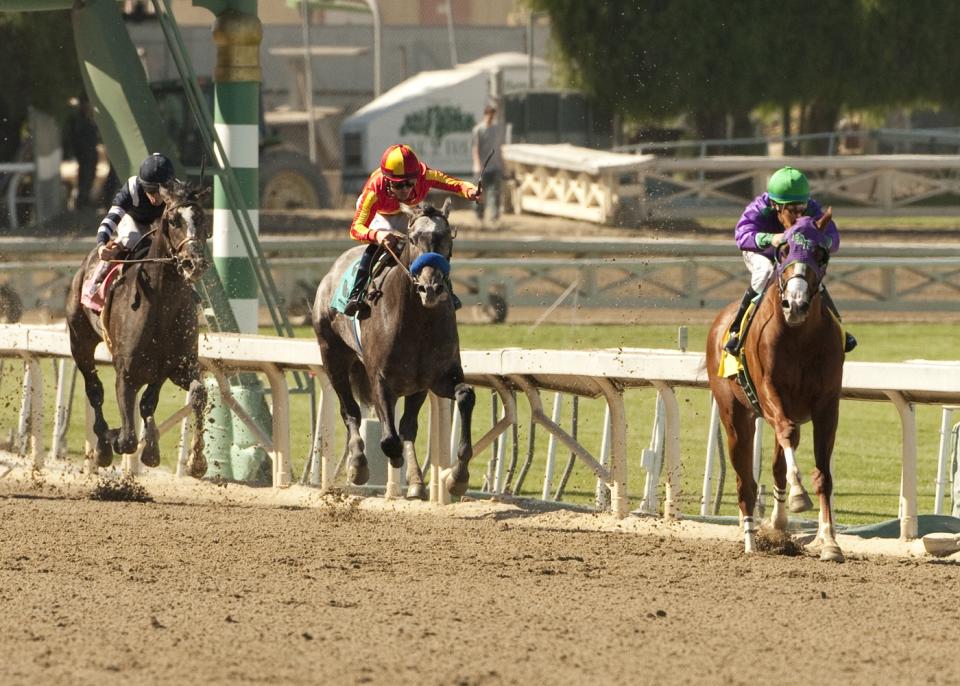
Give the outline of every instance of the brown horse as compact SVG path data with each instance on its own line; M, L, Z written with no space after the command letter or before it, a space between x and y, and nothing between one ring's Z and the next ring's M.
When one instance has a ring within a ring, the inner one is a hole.
M101 315L81 304L80 298L84 280L97 263L96 250L92 251L74 277L66 305L72 356L84 380L87 397L95 413L94 431L98 439L94 454L99 467L110 466L114 453L134 453L138 448L133 415L137 395L143 386L147 386L138 404L143 421L141 462L150 467L158 466L160 460L158 434L154 414L162 385L167 378L188 392L196 421L188 473L199 479L207 470L203 454L202 415L207 399L199 376L197 307L192 286L208 266L203 247L209 236L202 205L204 194L188 184L177 182L160 192L167 207L141 241L150 240L145 257L129 260L122 275L111 286ZM110 430L102 412L104 393L94 361L95 347L104 339L112 353L121 423L119 430Z
M373 404L384 432L379 445L393 467L401 467L407 457L407 498L425 497L422 473L414 451L419 411L430 391L441 397L455 399L462 420L456 466L443 473L444 485L451 494L463 495L469 482L468 463L472 456L471 420L475 397L472 387L464 383L454 307L446 283L455 232L448 222L450 200L439 210L424 203L409 213L408 234L397 264L387 269L377 284L371 316L357 323L332 306L336 289L364 249L361 245L343 253L319 284L314 305L313 323L324 367L339 398L341 414L347 429L349 450L348 479L359 486L369 479L369 470L360 431L361 414L354 390L365 404ZM398 434L394 424L395 405L400 397L406 398Z
M798 512L813 506L800 483L794 452L800 440L799 425L812 420L815 463L813 482L820 501L819 536L822 560L843 561L843 555L836 542L832 506L831 461L838 419L844 357L842 329L823 301L819 291L829 257L829 242L822 230L831 219L830 209L818 221L805 216L787 231L776 255L775 288L772 282L764 293L743 342L741 358L755 389L755 400L764 419L775 430L775 448L772 468L775 483L772 526L781 531L787 530L787 479L791 480L790 509ZM724 338L738 304L734 302L717 316L708 335L706 356L709 381L726 431L732 464L737 474L737 492L746 553L755 550L754 510L758 488L753 476L752 457L756 409L737 379L721 376Z

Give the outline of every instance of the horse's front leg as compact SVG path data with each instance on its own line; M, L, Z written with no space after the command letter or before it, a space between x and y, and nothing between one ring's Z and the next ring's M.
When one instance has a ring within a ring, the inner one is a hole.
M796 513L812 510L813 503L802 483L795 455L795 451L800 439L800 427L786 416L779 395L771 383L763 383L763 391L760 395L762 409L765 417L774 429L775 435L775 440L785 459L786 478L790 485L790 489L787 502L789 511Z
M826 561L844 562L844 556L835 538L835 529L832 508L832 455L838 421L839 407L839 398L825 403L822 409L813 416L814 449L816 466L813 476L814 488L819 497L820 505L818 537L822 545L820 559Z
M200 479L207 473L207 462L204 452L204 417L207 401L207 391L202 382L199 365L192 363L174 373L170 378L176 385L188 392L187 400L193 411L194 419L193 439L190 454L186 467L187 472L192 478Z
M117 453L128 454L136 451L138 443L134 426L134 410L138 388L130 381L126 372L118 369L116 379L116 393L121 419L121 425L113 441L113 448Z
M472 387L462 382L462 371L459 371L458 377L459 381L454 388L452 395L456 403L461 419L461 429L457 453L457 463L449 470L445 470L444 477L444 484L451 495L462 496L466 491L469 484L469 477L468 466L473 454L473 449L471 436L472 430L472 414L475 403L475 393Z
M159 399L159 395L163 382L159 381L148 385L141 396L140 403L140 414L143 421L140 440L141 452L140 460L145 466L152 467L158 466L160 462L159 435L154 416Z
M381 424L381 435L380 446L382 451L389 461L391 467L398 468L402 467L404 463L403 445L395 426L395 408L398 396L389 389L383 379L378 377L371 380L371 387L375 411Z
M787 506L787 475L786 460L782 446L775 441L772 469L774 484L773 496L774 500L772 508L771 525L775 530L786 531L788 523Z
M425 499L427 494L424 486L422 472L416 455L415 444L418 432L418 419L421 408L427 397L427 390L405 397L404 411L399 423L399 431L402 441L403 456L406 463L407 499Z

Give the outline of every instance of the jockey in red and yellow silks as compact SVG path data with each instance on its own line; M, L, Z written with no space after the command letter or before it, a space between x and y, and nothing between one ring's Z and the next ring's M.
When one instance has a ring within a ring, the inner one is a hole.
M353 289L345 309L345 314L363 319L369 315L369 306L364 301L366 282L373 257L380 245L387 244L395 251L399 241L406 232L407 218L402 212L401 205L413 206L423 202L431 188L458 195L466 199L477 201L481 193L474 184L448 175L421 162L409 146L398 144L389 147L382 156L380 167L372 173L365 184L356 204L356 211L349 232L353 239L370 244L359 264Z

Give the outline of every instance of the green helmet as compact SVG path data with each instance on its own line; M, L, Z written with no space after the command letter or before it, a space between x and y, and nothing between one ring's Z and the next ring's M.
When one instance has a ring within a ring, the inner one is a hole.
M779 204L802 203L808 202L810 198L809 182L806 176L797 169L787 166L778 170L770 177L767 188L768 197L774 202Z

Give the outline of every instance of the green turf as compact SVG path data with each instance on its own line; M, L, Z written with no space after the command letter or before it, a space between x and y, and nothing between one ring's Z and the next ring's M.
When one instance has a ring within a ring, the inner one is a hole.
M873 522L897 516L900 473L900 424L896 410L887 402L843 401L834 458L836 501L841 524ZM565 326L544 324L534 330L524 324L466 325L460 326L462 349L495 349L509 347L564 349L639 347L677 349L677 327L669 325L618 326L614 325ZM915 358L960 360L955 324L857 323L853 328L861 344L849 359L868 361L900 361ZM681 457L683 468L683 512L692 513L699 511L710 400L705 390L677 389L681 413ZM627 392L630 507L637 507L643 488L643 473L639 467L640 451L650 443L655 401L654 390L638 389ZM921 512L932 512L935 470L939 443L940 407L917 406L918 446L918 477ZM0 380L0 427L6 427L4 438L15 434L21 394L22 364L4 360ZM301 395L291 398L294 476L298 479L312 440L308 399ZM600 452L603 411L601 400L580 400L578 435L581 442L595 457ZM592 503L595 477L577 461L567 486L565 500ZM535 457L522 489L523 494L541 493L548 438L542 429L537 432ZM473 437L477 438L492 425L491 392L479 388ZM162 420L183 404L185 394L168 383L162 393L157 416ZM72 460L79 460L83 442L82 413L73 412L67 441ZM56 378L51 361L43 362L47 427L51 424ZM522 398L519 403L519 463L524 461L528 444L529 410ZM106 413L111 426L118 424L111 368L101 368L107 398ZM804 475L812 471L811 428L804 427L798 456ZM170 432L162 437L163 465L174 467L179 432ZM735 514L733 474L728 470L721 514ZM703 351L707 325L689 326L689 350ZM487 450L475 460L470 487L478 488L491 453ZM554 489L570 452L557 447ZM560 423L570 430L571 402L567 397ZM761 481L770 488L769 466L766 458ZM772 453L770 431L765 431L765 457ZM81 407L82 382L78 378L75 407ZM553 393L543 395L546 411L552 409ZM425 454L425 427L418 442L420 455ZM302 327L296 335L313 337L310 330ZM338 429L338 453L342 446L342 429ZM509 461L512 451L508 443L505 457ZM49 427L43 441L49 446Z

